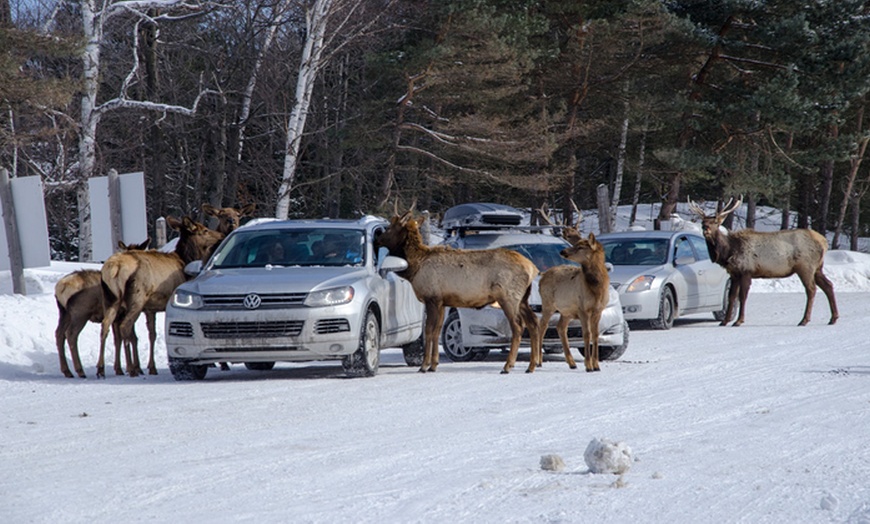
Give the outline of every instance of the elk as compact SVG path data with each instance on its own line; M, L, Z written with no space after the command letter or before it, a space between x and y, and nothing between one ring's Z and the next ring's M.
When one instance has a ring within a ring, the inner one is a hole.
M816 231L805 229L784 230L772 232L761 232L750 229L730 232L720 227L724 219L742 204L742 196L735 204L732 198L722 211L709 215L696 203L689 199L689 207L702 220L702 230L712 260L726 269L730 276L731 285L725 316L720 325L727 325L731 318L736 298L739 292L740 307L739 316L732 326L738 326L744 323L745 304L752 278L781 278L797 274L806 291L807 301L803 317L798 326L806 325L810 320L817 286L821 288L827 297L831 312L830 325L835 324L838 318L838 311L832 283L823 273L824 256L827 250L827 240Z
M222 234L227 235L239 227L241 218L248 216L253 216L256 205L252 203L239 208L229 207L217 208L207 203L203 203L201 208L204 213L217 219L218 223L216 230Z
M542 353L543 335L553 314L558 311L560 315L557 327L567 363L571 369L576 369L576 364L570 350L567 333L568 325L571 320L576 318L580 321L584 340L585 367L587 372L599 371L598 344L600 318L608 303L610 282L605 262L604 248L595 238L594 234L590 233L587 239L580 238L571 246L561 251L561 256L567 259L578 263L579 267L567 265L556 266L544 272L539 282L539 287L542 303L542 313L538 329L541 339L537 345L533 347L530 370L542 362Z
M539 342L537 317L528 303L532 282L539 272L532 262L518 253L502 248L483 250L463 250L440 246L428 246L423 243L418 224L410 210L400 216L393 216L387 229L376 237L376 244L387 248L392 254L406 259L409 267L398 275L410 281L416 296L425 305L424 358L420 372L436 371L439 359L439 334L444 318L444 307L480 308L493 303L498 303L508 320L512 333L510 353L501 373L508 373L515 363L524 325L528 328L533 345Z
M87 322L101 323L103 316L103 309L100 270L82 269L63 276L55 285L55 296L59 314L58 325L55 332L55 336L61 371L68 378L73 378L65 354L65 346L68 344L75 371L79 377L86 378L81 362L78 347L78 338ZM150 236L145 242L138 244L125 244L119 241L119 249L124 250L145 250L151 242ZM120 333L116 324L111 327L115 336L116 362L119 358L120 346Z
M101 283L104 311L101 327L101 337L100 354L97 366L97 377L105 377L104 352L109 326L118 321L121 340L133 344L133 365L128 360L127 371L131 376L138 376L139 359L133 328L140 313L145 312L150 342L149 374L157 375L154 357L155 333L154 329L156 313L165 310L166 303L176 287L188 279L183 267L189 262L207 258L216 245L223 239L224 235L186 217L181 220L169 216L166 222L181 235L174 251L170 253L155 251L126 251L113 254L104 264L101 270ZM116 374L122 374L116 358L115 368Z

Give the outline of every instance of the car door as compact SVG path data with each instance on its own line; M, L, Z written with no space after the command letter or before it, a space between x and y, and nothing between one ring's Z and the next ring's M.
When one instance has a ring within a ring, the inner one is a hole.
M682 301L679 308L683 311L689 312L701 308L705 303L702 296L699 283L703 275L698 273L700 268L696 265L697 261L694 249L688 238L684 235L679 235L674 242L674 266L677 274L674 278L679 278L683 280L685 292L685 297L679 297ZM681 286L677 286L678 291ZM699 272L703 273L703 269Z
M423 314L423 305L417 298L409 281L399 276L393 271L381 271L378 277L385 286L379 301L382 313L382 327L383 343L385 347L404 344L415 339L422 330ZM389 252L384 248L380 248L377 254L376 266L378 269Z
M703 238L692 235L687 237L695 250L697 260L694 264L698 267L699 279L699 284L705 306L717 311L722 307L725 287L728 276L722 267L715 263L710 258L706 242Z

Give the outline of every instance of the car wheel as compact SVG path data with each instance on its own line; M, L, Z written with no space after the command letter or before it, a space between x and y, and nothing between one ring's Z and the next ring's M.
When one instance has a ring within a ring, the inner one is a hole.
M208 366L206 365L196 365L190 364L182 360L174 359L170 358L169 361L170 372L177 381L182 381L203 380L207 374Z
M343 367L347 375L354 377L370 377L376 375L379 365L379 357L380 350L379 343L380 337L378 321L373 311L370 310L366 313L360 336L359 346L353 354L348 356L343 359Z
M658 317L650 322L652 329L669 330L673 325L675 314L675 300L671 288L665 287L662 292L660 299L659 313Z
M599 360L616 360L622 356L626 350L629 342L629 334L630 332L628 322L624 320L623 325L623 343L618 346L599 346ZM580 354L585 357L585 356L582 346L580 349Z
M445 353L449 359L455 362L465 362L474 360L476 353L463 345L460 319L459 314L456 310L452 310L448 315L445 323L442 329L441 342Z
M730 291L731 283L729 278L726 282L726 286L725 286L722 305L722 309L718 311L714 311L713 314L715 320L720 322L724 320L727 309L728 302L728 298Z
M404 359L407 365L413 367L418 367L422 365L424 358L424 333L421 333L420 337L411 343L401 346Z
M247 369L257 371L269 371L273 369L275 365L275 362L246 362L244 364Z

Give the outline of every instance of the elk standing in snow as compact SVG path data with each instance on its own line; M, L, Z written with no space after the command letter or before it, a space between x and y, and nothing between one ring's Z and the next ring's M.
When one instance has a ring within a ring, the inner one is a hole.
M749 229L732 232L720 228L724 218L742 205L742 198L735 203L729 202L722 211L708 216L699 205L689 199L690 209L701 218L703 234L712 260L725 268L729 272L731 285L725 317L721 324L726 325L730 321L738 291L740 298L740 309L738 318L733 325L738 326L744 322L745 304L752 278L781 278L797 274L806 291L807 300L804 315L799 325L806 325L810 320L817 285L822 289L828 300L831 312L830 324L834 324L839 317L832 283L823 273L824 258L827 248L827 240L816 231L805 229L786 230L771 232L761 232Z
M512 334L510 355L501 373L508 373L515 363L524 325L528 328L533 345L539 342L537 317L528 304L531 285L538 272L534 264L519 253L505 249L463 250L440 246L428 246L423 243L417 222L413 219L410 210L401 216L392 216L389 228L376 238L376 243L389 249L392 254L407 259L408 269L398 274L410 281L417 297L425 305L425 351L421 372L436 371L439 358L439 333L443 323L444 307L457 307L478 308L497 302L510 323Z
M68 378L73 378L65 354L65 345L69 344L70 354L74 368L79 377L84 378L85 374L81 362L78 347L78 338L87 322L101 323L103 316L103 308L100 271L93 269L80 269L63 277L55 284L55 296L59 314L58 325L55 332L55 336L61 371ZM145 242L138 244L119 244L120 250L145 250L152 240L148 238ZM112 327L115 340L117 363L120 355L120 332L116 323Z
M579 267L567 265L556 266L543 273L539 283L539 287L542 303L542 313L538 330L541 339L533 349L530 366L530 371L542 362L542 351L543 335L553 314L558 311L561 315L557 327L567 363L571 369L576 369L576 364L570 350L567 334L568 324L574 317L580 321L584 340L585 367L587 372L600 371L598 351L599 325L602 313L608 304L610 283L605 261L604 248L590 232L588 239L579 238L573 245L561 251L561 256L578 263Z
M120 335L122 340L133 344L133 366L128 362L127 370L130 376L138 376L139 359L133 331L133 327L140 313L145 312L150 338L149 374L157 374L154 358L154 327L156 312L163 311L169 298L176 287L188 279L183 267L189 262L207 258L225 236L185 217L181 220L167 216L167 224L179 231L180 236L174 252L166 253L155 251L130 251L115 253L104 264L101 270L101 281L104 309L101 331L100 355L97 366L97 377L105 377L104 350L109 327L119 318ZM116 360L116 374L121 370Z

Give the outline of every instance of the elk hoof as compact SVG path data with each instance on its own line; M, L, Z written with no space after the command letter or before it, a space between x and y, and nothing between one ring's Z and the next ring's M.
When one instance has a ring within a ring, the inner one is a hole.
M499 373L504 375L506 374L509 374L509 370L505 369L504 369Z
M158 375L158 373L156 369L149 369L149 375Z
M68 370L64 370L66 371L62 371L63 375L67 378L73 378L73 374Z
M726 326L728 325L728 321L723 321L718 325L721 326Z
M575 364L569 364L569 368L572 369L577 369L577 365Z
M838 317L834 317L829 321L828 325L832 325L836 324L837 318Z
M113 368L116 375L120 376L125 374L121 368L119 367Z
M803 320L797 325L799 326L803 326L807 325L808 321L807 320Z
M102 367L97 367L96 376L97 378L101 378L105 379L105 369Z

